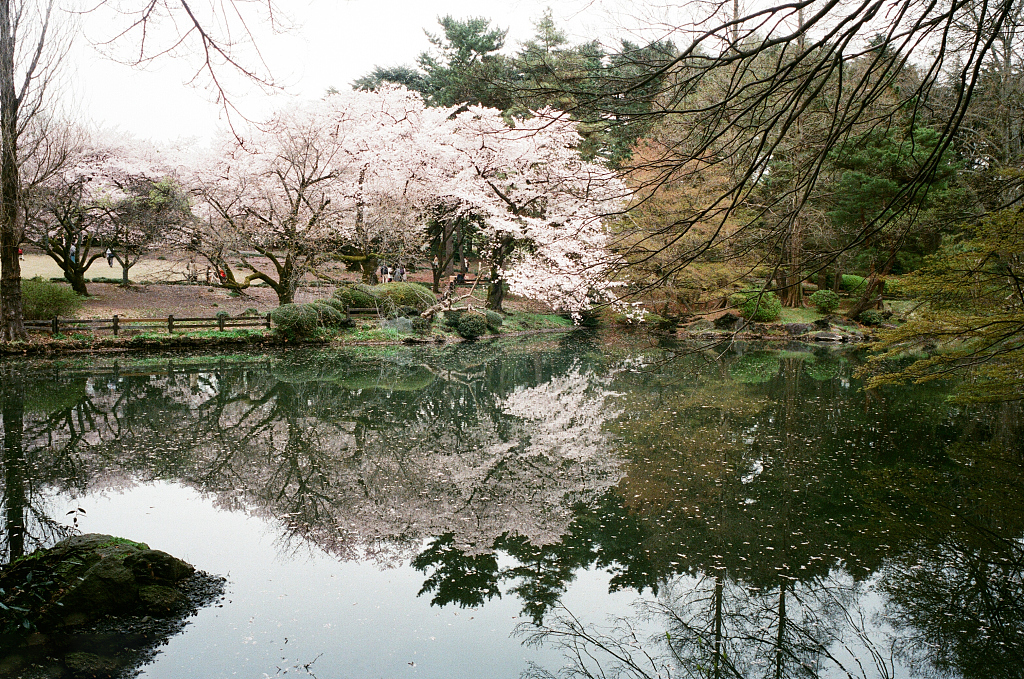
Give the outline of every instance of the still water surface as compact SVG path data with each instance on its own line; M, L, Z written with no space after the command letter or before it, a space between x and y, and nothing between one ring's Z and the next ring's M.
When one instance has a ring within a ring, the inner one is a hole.
M4 444L22 427L21 446L4 445L4 558L49 544L74 529L126 536L228 578L225 600L198 613L141 672L147 677L315 675L321 677L1000 677L1024 677L1024 428L1017 406L957 406L947 387L932 385L866 392L853 376L854 356L806 347L774 352L741 345L723 356L664 347L611 347L589 335L530 343L462 345L440 349L298 350L276 354L101 359L3 366Z

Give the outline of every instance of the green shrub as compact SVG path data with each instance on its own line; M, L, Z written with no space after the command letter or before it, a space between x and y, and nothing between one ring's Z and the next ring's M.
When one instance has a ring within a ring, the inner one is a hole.
M46 281L39 277L22 280L22 296L24 319L29 320L45 320L57 317L73 317L82 305L82 299L68 286Z
M885 280L883 291L887 295L897 297L902 297L906 296L906 292L903 283L899 278L894 277L890 277Z
M444 311L444 324L448 327L456 329L458 326L462 316L466 313L467 309L452 309Z
M781 314L782 308L782 302L774 292L765 292L757 291L745 294L745 299L738 305L740 314L748 320L756 322L769 322L777 320Z
M336 298L333 297L317 300L317 302L330 306L338 311L344 315L346 312L346 307L344 303L340 300Z
M318 314L318 325L328 328L337 328L344 327L348 322L346 315L333 306L324 302L317 301L309 304Z
M858 293L863 292L866 286L866 280L864 277L855 275L844 274L841 278L841 288L846 291L852 293Z
M270 312L270 317L278 333L290 338L299 338L308 336L314 333L320 322L320 315L317 309L308 304L284 304Z
M487 327L496 332L503 324L503 317L497 312L489 309L485 311L485 316Z
M470 312L462 315L458 322L457 329L458 334L464 338L472 340L477 338L487 332L487 323L485 315L474 312Z
M412 327L414 332L418 334L425 334L430 330L432 323L430 320L418 316L413 318L412 319Z
M810 300L821 313L828 314L833 312L839 306L840 298L838 294L830 290L819 290L810 296Z
M380 300L372 287L361 284L354 285L345 285L338 288L334 293L334 298L340 301L345 307L358 308L377 308L380 302Z
M397 307L412 307L421 312L436 303L433 293L427 288L419 284L404 282L393 282L374 286L373 291L380 297L392 300Z
M861 313L856 320L863 325L872 326L879 326L884 320L881 313L879 311L872 309L868 309Z

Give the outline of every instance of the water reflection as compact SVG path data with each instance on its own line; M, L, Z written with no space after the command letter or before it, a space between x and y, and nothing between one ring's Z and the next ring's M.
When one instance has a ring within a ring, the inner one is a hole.
M767 351L741 345L729 356L609 352L573 341L506 348L473 345L440 351L291 352L267 357L181 358L91 366L5 366L3 386L5 551L12 556L54 540L69 527L47 510L47 498L171 479L209 495L221 508L281 522L277 548L286 553L315 547L343 560L369 560L386 566L409 563L423 575L420 594L439 606L481 607L499 596L515 596L531 623L519 630L525 639L565 650L566 667L532 667L531 676L829 676L890 677L915 672L955 676L1021 676L1024 621L1022 582L1022 422L1018 406L955 406L936 385L866 393L849 377L854 357L820 350ZM596 568L609 572L611 588L639 593L635 614L602 624L571 611L562 599L579 572Z

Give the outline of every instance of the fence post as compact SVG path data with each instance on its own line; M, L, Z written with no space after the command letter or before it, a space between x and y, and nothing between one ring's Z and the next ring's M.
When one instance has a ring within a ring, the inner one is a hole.
M112 324L113 336L116 337L118 336L119 328L119 315L115 314L112 318Z
M52 335L56 336L59 332L59 321L56 315L52 320Z
M173 332L174 318L173 314L168 316L168 332L171 333Z
M222 314L217 316L218 328L220 331L224 331L225 327L225 318Z

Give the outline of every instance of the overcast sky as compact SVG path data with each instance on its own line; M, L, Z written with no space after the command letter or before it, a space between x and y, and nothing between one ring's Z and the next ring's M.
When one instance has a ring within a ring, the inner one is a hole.
M493 25L510 29L505 50L510 52L533 35L533 24L550 5L557 23L576 39L608 33L612 21L606 5L586 0L279 0L282 7L292 14L294 29L283 35L259 35L259 48L274 77L284 85L284 92L271 101L267 95L251 89L241 97L242 87L235 83L235 100L245 114L256 119L265 115L289 96L320 97L330 85L342 89L377 65L411 64L428 45L423 29L438 32L437 16L449 14L457 18L481 16L491 19ZM223 121L223 113L208 91L184 86L191 73L183 61L163 60L145 70L133 69L102 57L88 41L102 35L109 18L94 14L85 16L72 63L71 94L75 113L97 124L121 129L141 137L165 141L190 136L209 137Z

